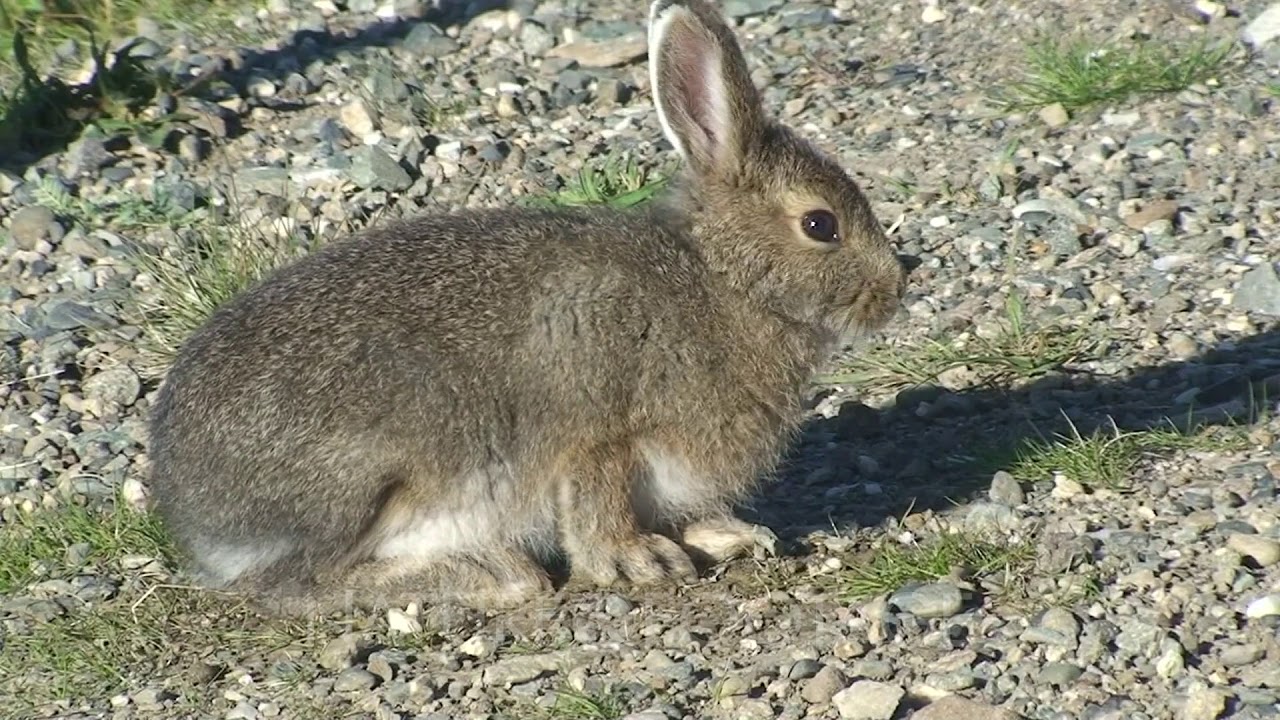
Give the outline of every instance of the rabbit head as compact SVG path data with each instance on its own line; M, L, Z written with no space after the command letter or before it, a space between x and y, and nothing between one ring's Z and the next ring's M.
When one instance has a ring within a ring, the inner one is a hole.
M766 114L734 35L716 8L703 0L657 0L650 8L649 58L651 86L662 130L684 162L683 173L668 201L677 205L707 261L723 282L786 317L814 327L840 345L865 332L883 327L898 310L907 273L857 185L833 159Z

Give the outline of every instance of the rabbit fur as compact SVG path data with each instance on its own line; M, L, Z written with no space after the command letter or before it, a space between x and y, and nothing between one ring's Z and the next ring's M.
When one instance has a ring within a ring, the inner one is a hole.
M475 209L391 222L321 247L225 303L185 342L160 389L150 418L152 499L202 585L249 594L263 605L289 614L430 600L487 608L512 607L552 590L547 563L566 557L572 577L594 585L673 583L696 574L699 563L724 561L749 548L759 533L731 512L775 467L802 422L804 391L815 370L843 343L887 324L899 307L906 273L858 187L834 161L765 113L734 35L717 8L703 0L658 0L650 7L650 72L662 131L683 160L681 175L657 202L636 209Z

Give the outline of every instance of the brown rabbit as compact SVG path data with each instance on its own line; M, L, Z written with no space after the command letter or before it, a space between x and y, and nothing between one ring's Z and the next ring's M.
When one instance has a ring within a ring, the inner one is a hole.
M774 467L802 421L804 391L815 369L842 343L886 324L899 307L905 272L857 186L835 162L765 114L733 32L706 0L659 0L651 6L649 58L654 96L663 132L684 160L683 174L660 202L642 209L478 210L399 221L326 246L226 303L185 343L159 394L151 420L152 498L204 584L248 593L289 613L434 599L493 609L528 601L551 588L544 561L566 555L572 576L597 584L660 582L696 573L691 557L720 562L749 547L758 533L731 512Z

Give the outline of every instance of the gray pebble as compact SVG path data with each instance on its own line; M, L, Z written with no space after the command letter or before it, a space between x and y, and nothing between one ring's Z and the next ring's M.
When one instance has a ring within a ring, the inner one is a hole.
M20 250L33 251L41 241L56 245L64 235L64 230L57 220L52 210L42 206L29 206L21 209L14 213L10 222L9 233Z
M1241 310L1274 316L1280 316L1280 279L1272 262L1267 261L1247 271L1241 281L1232 301L1233 305Z
M346 634L329 641L321 651L317 659L318 664L323 668L330 670L342 670L352 666L361 648L362 642L361 636L356 634Z
M801 697L807 702L813 704L821 704L829 702L835 694L847 685L848 679L838 668L829 665L823 667L810 679L801 686Z
M1075 665L1063 662L1053 662L1045 665L1038 674L1038 681L1061 688L1071 685L1083 674L1083 670Z
M893 594L888 601L902 611L924 618L941 618L950 617L960 613L963 608L963 598L959 588L949 583L940 582L906 587Z
M407 189L412 183L412 178L405 169L385 152L374 146L361 146L351 155L351 163L348 174L357 185L367 189L378 189L400 191Z
M1007 506L1014 507L1021 505L1025 502L1025 495L1021 487L1013 475L1001 469L994 474L989 491L989 495L992 500Z
M899 686L868 680L861 680L835 694L832 700L842 720L889 720L895 713L906 692Z
M340 673L335 680L333 686L334 692L352 692L371 689L378 683L378 677L367 670L357 667L350 667Z
M1219 659L1225 667L1238 667L1252 664L1258 660L1266 653L1262 646L1254 644L1228 645L1219 651Z

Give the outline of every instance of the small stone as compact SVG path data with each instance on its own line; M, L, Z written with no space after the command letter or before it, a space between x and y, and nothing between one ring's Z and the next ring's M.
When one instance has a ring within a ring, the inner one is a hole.
M962 526L966 531L981 535L1010 533L1017 530L1022 524L1022 517L1009 505L994 502L976 501L970 505L963 515Z
M792 680L805 680L814 677L824 666L816 660L807 658L796 661L787 673L787 677Z
M339 112L339 116L344 126L357 137L362 137L372 134L377 128L375 119L364 99L356 99L342 107Z
M811 704L824 704L830 702L833 696L848 684L848 679L839 669L833 666L827 665L821 669L801 687L801 698Z
M1051 496L1056 499L1067 500L1078 496L1084 493L1084 488L1081 483L1064 475L1058 474L1053 477L1054 486L1051 492Z
M235 179L237 187L269 195L283 196L287 194L290 184L288 170L280 167L262 166L242 169L236 173Z
M956 695L947 695L914 712L911 716L911 720L1017 720L1017 716L1010 711Z
M996 471L992 479L989 495L992 500L1007 506L1014 507L1021 505L1025 502L1025 494L1014 476L1006 471Z
M433 24L425 22L414 23L413 28L403 40L404 48L416 56L423 57L438 57L450 55L458 51L459 45L455 40L447 36L440 28Z
M1225 667L1239 667L1252 664L1261 658L1264 654L1264 649L1257 644L1245 644L1228 646L1222 649L1219 654L1219 659Z
M247 92L253 97L264 98L273 97L277 92L277 88L274 82L267 78L260 76L254 76L249 79L246 85Z
M1074 683L1084 672L1081 668L1073 664L1062 662L1053 662L1045 665L1041 670L1038 676L1039 682L1062 688L1066 687Z
M1052 630L1068 640L1069 646L1074 647L1081 630L1081 625L1074 615L1069 611L1060 607L1053 607L1046 610L1041 617L1039 624L1043 628Z
M1047 126L1051 128L1060 128L1069 123L1070 119L1069 113L1061 103L1054 103L1041 108L1037 113L1042 122Z
M1141 231L1154 223L1164 220L1172 220L1176 215L1178 208L1178 203L1170 200L1158 200L1149 203L1140 210L1124 218L1125 224L1135 230Z
M1181 332L1175 332L1170 334L1165 344L1173 358L1180 360L1186 360L1195 357L1199 351L1199 347L1195 340L1186 334Z
M333 688L334 692L352 692L371 689L378 683L378 678L372 673L362 668L356 667L349 667L341 672L334 681Z
M1220 18L1226 16L1227 8L1223 4L1209 0L1196 0L1193 4L1194 10L1209 20Z
M258 720L262 717L258 710L251 704L247 701L240 701L224 715L225 720Z
M555 38L546 28L535 22L524 22L521 26L519 33L520 43L527 54L537 57L544 55L555 46Z
M155 708L162 706L165 703L176 698L174 694L166 689L156 688L145 688L135 694L133 698L135 703L140 707Z
M494 654L498 646L498 644L494 638L484 635L474 635L462 643L458 647L458 651L463 654L475 658L485 658Z
M1020 219L1031 214L1044 214L1061 217L1077 224L1085 224L1089 220L1078 203L1069 199L1050 197L1044 198L1036 198L1024 201L1015 206L1011 211L1015 219Z
M1232 305L1244 311L1280 317L1280 279L1273 264L1268 261L1251 269L1245 273L1232 299Z
M612 594L605 598L604 605L605 612L612 617L619 618L631 613L635 606L634 603L623 597L615 594Z
M560 663L559 658L548 655L529 655L503 659L485 668L482 675L482 681L485 686L506 687L532 681L559 667Z
M145 485L135 477L130 477L125 479L121 487L122 498L132 511L139 512L143 512L147 510L149 498L149 491Z
M21 209L14 213L10 222L9 233L20 250L33 251L40 242L55 244L63 237L64 231L51 210L42 206L29 206Z
M1242 33L1242 39L1253 47L1258 48L1280 37L1280 3L1273 3L1270 7L1263 11L1246 26Z
M900 686L869 680L861 680L833 695L832 701L843 720L888 720L893 716L906 692Z
M138 375L126 366L119 366L97 372L86 380L83 385L83 390L86 400L95 402L104 408L130 407L141 395L141 381Z
M405 169L385 152L374 146L362 146L352 154L351 163L348 173L352 180L362 187L368 189L380 189L392 191L402 191L412 186L412 178Z
M547 52L548 57L575 61L584 68L600 68L624 65L645 56L648 49L645 33L631 33L621 37L596 41L581 40L556 47Z
M345 634L328 642L321 651L317 660L318 664L323 668L330 670L342 670L353 665L360 650L361 638L358 634Z
M1189 693L1181 714L1181 720L1217 720L1226 709L1226 695L1218 690L1206 688L1197 688Z
M68 148L66 155L70 166L69 170L72 177L83 175L92 175L113 160L113 156L106 148L102 139L95 137L83 137Z
M925 7L921 15L921 21L926 24L933 24L945 21L948 15L936 5L930 4Z
M889 602L903 611L924 618L942 618L954 616L963 610L963 598L959 589L950 583L939 582L928 584L909 586L898 591L890 597Z
M380 652L372 654L367 663L367 667L368 671L376 676L383 682L389 682L393 680L395 676L395 670L390 661L385 654Z
M1264 536L1245 534L1231 534L1227 540L1228 548L1252 560L1260 567L1268 567L1280 561L1280 542Z
M786 0L726 0L723 4L724 12L732 18L742 18L767 13L784 5Z
M1167 643L1165 649L1155 662L1155 668L1159 676L1166 679L1171 679L1181 674L1185 668L1185 659L1181 646L1175 641Z
M1253 619L1257 619L1275 616L1280 616L1280 594L1272 594L1255 599L1246 606L1245 613L1246 617Z

